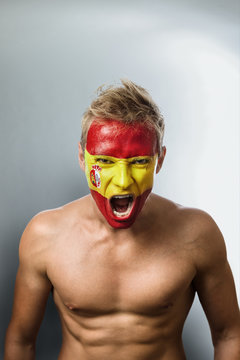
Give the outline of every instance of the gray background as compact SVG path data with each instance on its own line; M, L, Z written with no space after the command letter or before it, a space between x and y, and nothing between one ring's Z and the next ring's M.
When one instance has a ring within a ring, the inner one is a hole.
M18 245L21 234L31 217L42 210L59 206L88 193L84 174L80 172L77 160L77 143L80 136L80 119L99 85L118 81L122 77L127 77L148 89L164 114L166 122L165 144L168 150L164 166L155 181L155 192L188 206L199 207L209 212L217 222L225 237L229 259L237 285L239 282L239 152L239 8L236 0L189 1L185 0L171 1L148 0L128 1L43 1L8 1L0 0L0 109L1 115L0 148L0 216L1 235L0 246L0 344L2 357L4 335L11 313L15 276L18 264ZM211 360L213 356L210 334L203 312L196 298L184 329L184 342L188 360ZM61 340L59 322L51 297L37 342L37 359L51 360L57 358Z

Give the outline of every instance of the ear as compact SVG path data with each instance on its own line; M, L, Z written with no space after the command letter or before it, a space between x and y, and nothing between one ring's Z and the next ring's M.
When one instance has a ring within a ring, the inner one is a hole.
M164 145L161 150L161 153L159 157L158 156L156 171L156 175L159 172L162 166L166 153L166 148Z
M84 172L85 170L85 163L84 152L80 143L79 141L78 146L78 158L80 167Z

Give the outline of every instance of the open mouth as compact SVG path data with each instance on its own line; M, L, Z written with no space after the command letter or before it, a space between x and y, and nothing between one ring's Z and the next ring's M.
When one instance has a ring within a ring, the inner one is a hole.
M124 217L129 215L131 211L134 199L133 195L129 194L125 195L118 195L111 197L110 202L112 210L114 215L118 217Z

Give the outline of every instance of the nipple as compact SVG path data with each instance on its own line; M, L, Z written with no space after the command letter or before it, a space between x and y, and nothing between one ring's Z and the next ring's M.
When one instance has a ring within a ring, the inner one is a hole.
M67 303L65 304L68 309L70 310L74 310L76 308L71 304Z

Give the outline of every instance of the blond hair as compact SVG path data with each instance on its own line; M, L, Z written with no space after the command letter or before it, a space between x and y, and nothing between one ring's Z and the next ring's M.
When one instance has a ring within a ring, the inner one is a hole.
M97 91L98 95L96 99L93 101L84 114L82 120L82 124L81 145L83 149L85 149L88 130L93 120L102 119L112 119L122 121L128 124L135 122L135 121L144 123L147 126L154 127L158 140L159 154L161 153L162 143L164 132L164 119L159 109L146 90L129 80L121 79L121 82L123 86L115 87L111 85L104 89L104 86L99 87Z

